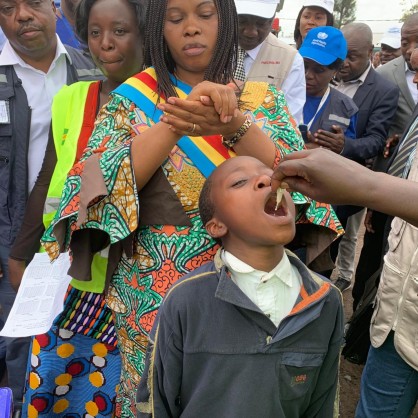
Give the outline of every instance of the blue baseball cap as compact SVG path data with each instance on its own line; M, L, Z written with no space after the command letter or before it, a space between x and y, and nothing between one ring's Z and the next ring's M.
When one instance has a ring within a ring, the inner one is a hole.
M299 50L299 52L303 58L310 59L322 65L329 65L336 61L338 58L344 60L347 54L347 43L341 31L340 30L330 26L321 26L312 29L308 32Z

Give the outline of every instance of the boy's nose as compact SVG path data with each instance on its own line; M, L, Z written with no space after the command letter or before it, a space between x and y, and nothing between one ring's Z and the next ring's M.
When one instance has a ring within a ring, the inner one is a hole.
M271 185L271 178L267 175L261 175L257 180L256 184L256 188L259 189L266 187L270 187Z

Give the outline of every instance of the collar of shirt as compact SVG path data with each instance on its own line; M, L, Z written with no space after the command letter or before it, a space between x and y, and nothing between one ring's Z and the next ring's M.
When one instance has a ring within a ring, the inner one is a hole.
M371 68L371 63L369 63L369 65L367 69L363 72L361 76L354 80L352 80L345 82L341 81L337 83L334 87L335 88L342 93L346 94L348 97L353 98L359 88L364 82Z
M230 271L234 281L240 280L245 274L245 280L250 280L257 284L266 282L274 278L276 278L280 280L289 287L293 287L293 281L294 273L287 255L284 251L282 259L272 271L266 272L255 269L251 266L242 261L226 250L223 250L221 256L223 261Z
M255 61L260 50L264 42L263 42L255 48L251 50L247 51L245 51L246 53L243 64L244 64L244 69L247 76L250 71L252 66Z
M414 79L416 72L410 70L405 61L405 76L407 84L413 100L416 105L418 102L418 92L417 85L418 84L414 83Z
M9 65L18 65L24 68L31 69L38 72L43 72L34 68L30 65L25 62L16 52L8 40L7 40L0 55L0 65L4 66ZM71 65L72 64L72 60L65 47L62 43L59 37L56 34L57 38L57 47L55 56L51 64L49 71L51 71L55 66L56 61L63 55L66 55Z
M251 50L245 51L248 56L254 61L256 58L264 42L263 42L260 44L255 48Z
M372 66L370 62L369 65L365 71L361 74L361 76L354 80L352 80L345 82L342 81L338 84L343 85L358 83L359 85L359 86L363 84L366 78L369 73Z
M416 72L411 70L408 66L407 62L405 60L405 73L408 74L408 73L414 75L416 74Z

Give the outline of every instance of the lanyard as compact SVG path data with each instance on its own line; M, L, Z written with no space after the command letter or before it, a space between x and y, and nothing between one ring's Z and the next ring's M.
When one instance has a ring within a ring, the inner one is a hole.
M308 126L308 130L310 130L310 128L314 121L316 117L321 110L327 100L330 93L330 88L329 85L319 104L315 114L309 122L310 123L304 123Z

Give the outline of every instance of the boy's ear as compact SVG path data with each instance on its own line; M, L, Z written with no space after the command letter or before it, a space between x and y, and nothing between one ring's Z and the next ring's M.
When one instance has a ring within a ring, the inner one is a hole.
M211 237L216 239L217 238L219 239L225 236L228 231L228 230L225 224L216 218L215 217L211 219L206 223L205 227L208 233Z

